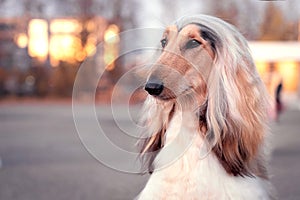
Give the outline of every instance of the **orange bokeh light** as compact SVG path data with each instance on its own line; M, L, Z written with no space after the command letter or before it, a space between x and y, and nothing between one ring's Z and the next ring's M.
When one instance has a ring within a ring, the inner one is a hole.
M28 43L28 50L29 54L31 57L35 57L42 61L46 60L48 53L48 24L46 20L38 19L32 19L29 23L28 30L28 34L29 38Z
M28 38L26 34L24 33L19 34L16 38L16 42L18 46L18 47L23 48L27 47L28 43Z

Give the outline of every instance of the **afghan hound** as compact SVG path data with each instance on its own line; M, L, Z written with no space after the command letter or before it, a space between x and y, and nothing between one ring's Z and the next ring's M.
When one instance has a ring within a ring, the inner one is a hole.
M166 29L161 40L160 55L153 65L149 67L145 89L149 94L145 100L142 121L147 130L146 136L139 141L140 153L144 166L151 175L146 185L137 198L142 200L183 199L237 200L244 199L254 200L275 199L266 169L267 146L265 141L268 135L267 114L269 99L264 85L258 74L245 39L233 26L218 18L204 15L182 17Z

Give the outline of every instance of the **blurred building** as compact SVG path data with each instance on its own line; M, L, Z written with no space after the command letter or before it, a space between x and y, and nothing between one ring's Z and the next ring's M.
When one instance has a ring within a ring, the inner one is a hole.
M6 94L21 95L42 95L53 94L61 96L70 96L79 65L88 58L96 55L97 59L84 63L90 66L81 81L85 91L90 91L97 80L95 66L102 66L101 70L109 71L109 75L101 79L97 89L102 99L106 95L104 90L109 90L122 74L134 64L125 66L122 62L127 59L118 57L119 50L122 50L123 46L132 45L132 41L122 41L117 37L119 32L137 26L137 22L143 27L147 21L155 20L161 25L169 20L161 20L169 17L173 20L180 15L190 13L190 9L194 9L193 13L200 13L204 11L213 15L219 15L238 26L248 35L248 39L296 40L295 35L299 35L300 31L294 30L299 19L294 12L290 12L296 20L291 23L284 18L283 11L272 5L261 7L262 2L245 1L242 5L239 1L235 0L228 4L195 0L190 2L189 6L185 8L185 3L176 0L156 1L145 3L139 3L135 0L112 0L108 1L98 0L80 0L76 1L70 0L55 0L51 1L35 0L13 0L0 2L1 17L7 17L0 19L0 97ZM259 72L263 77L271 64L275 64L277 70L282 74L284 81L284 93L300 94L300 74L299 42L249 42ZM102 56L97 55L96 46L100 41L104 41ZM168 9L175 11L170 13L163 12ZM138 36L137 40L144 40L143 36ZM298 10L298 6L292 6L295 10Z
M85 18L53 18L49 19L35 18L19 18L13 17L0 20L0 95L10 94L21 95L45 95L51 92L57 93L60 95L65 95L70 96L77 71L80 63L88 57L94 55L96 51L96 45L103 40L109 25L108 21L101 17L100 16Z
M4 18L0 19L0 95L4 95L8 93L17 93L22 86L24 90L25 89L30 89L23 86L19 84L21 78L24 78L18 75L29 69L28 68L30 64L30 59L27 52L26 48L19 48L17 38L16 36L24 29L24 26L22 18L13 17L15 18Z
M300 80L299 82L300 74L300 42L294 41L285 42L281 41L266 41L264 42L258 41L254 42L249 43L252 54L256 63L257 68L259 72L262 77L267 73L271 65L275 65L276 71L281 74L283 81L283 91L285 94L285 96L293 96L298 95L298 99L300 96Z

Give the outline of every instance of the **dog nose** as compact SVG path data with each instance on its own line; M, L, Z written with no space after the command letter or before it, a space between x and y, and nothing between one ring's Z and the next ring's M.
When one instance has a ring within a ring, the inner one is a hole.
M151 95L156 96L160 95L164 88L163 84L164 83L157 79L149 79L146 84L145 86L145 90Z

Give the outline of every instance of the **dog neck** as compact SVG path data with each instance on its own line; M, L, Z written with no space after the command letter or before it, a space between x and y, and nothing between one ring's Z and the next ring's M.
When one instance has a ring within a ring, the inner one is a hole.
M172 118L168 124L164 134L163 141L163 148L159 152L156 157L154 161L154 168L157 170L168 166L184 155L190 155L191 151L189 149L194 147L199 154L197 155L198 159L203 158L207 155L209 151L204 139L203 136L204 135L199 128L199 119L198 115L199 113L192 110L182 109L176 105L174 105L172 110L173 110ZM192 155L190 156L194 156L194 150Z
M149 169L150 174L154 168L153 162L157 154L163 149L174 141L181 143L184 145L179 145L176 151L180 151L184 152L195 136L203 138L206 131L205 114L206 106L205 104L197 108L194 101L187 101L187 97L181 104L180 99L175 101L161 101L149 96L145 101L143 114L145 113L141 120L145 127L147 127L147 131L143 133L147 138L140 141L141 155L143 159L144 166Z

